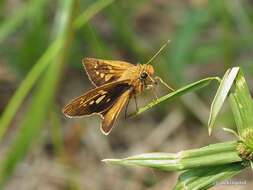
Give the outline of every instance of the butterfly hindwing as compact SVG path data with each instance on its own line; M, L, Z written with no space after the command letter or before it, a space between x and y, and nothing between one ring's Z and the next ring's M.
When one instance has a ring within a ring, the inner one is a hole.
M119 114L123 108L128 102L130 97L131 91L131 89L129 89L123 93L115 102L112 107L103 113L102 112L103 117L104 117L100 128L102 132L106 135L108 135L110 132L113 126L113 125Z
M83 60L83 64L88 75L90 79L95 86L101 86L101 85L115 81L119 79L124 71L128 68L134 66L134 65L127 62L122 61L108 60L99 59L91 58L86 58Z
M76 117L88 115L95 113L99 113L99 114L103 113L111 107L112 107L116 100L126 91L130 88L129 84L125 81L117 81L112 83L106 84L91 90L84 94L74 99L64 107L63 112L66 116L71 117Z

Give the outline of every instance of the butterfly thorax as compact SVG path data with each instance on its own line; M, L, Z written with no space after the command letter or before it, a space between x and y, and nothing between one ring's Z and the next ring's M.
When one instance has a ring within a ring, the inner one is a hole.
M133 66L126 69L122 74L122 75L119 80L128 80L130 85L133 87L133 93L136 94L137 94L143 91L148 85L152 83L152 75L154 74L154 70L152 66L153 65L141 64L136 64L138 65L133 65Z

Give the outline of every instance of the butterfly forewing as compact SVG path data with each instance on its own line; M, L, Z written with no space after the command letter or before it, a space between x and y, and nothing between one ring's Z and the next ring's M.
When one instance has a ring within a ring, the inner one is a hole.
M86 58L83 60L83 64L90 79L95 86L100 86L107 83L113 82L119 79L124 71L130 67L134 66L134 65L127 62L121 61L106 60L91 58Z
M112 83L106 84L104 85L91 90L84 94L76 98L64 107L63 112L66 116L71 117L76 117L93 114L94 113L100 113L100 114L105 112L112 107L115 102L123 93L131 88L127 82L128 81L117 81Z
M123 108L128 102L130 97L131 91L131 89L129 89L123 93L115 102L112 107L103 113L102 114L104 118L101 125L101 130L105 135L109 134L113 126L113 125L119 114Z

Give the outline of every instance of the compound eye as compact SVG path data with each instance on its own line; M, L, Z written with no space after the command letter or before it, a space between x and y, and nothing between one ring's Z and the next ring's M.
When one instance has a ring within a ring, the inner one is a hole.
M142 79L146 79L148 76L149 75L145 72L141 73L140 79L141 78Z

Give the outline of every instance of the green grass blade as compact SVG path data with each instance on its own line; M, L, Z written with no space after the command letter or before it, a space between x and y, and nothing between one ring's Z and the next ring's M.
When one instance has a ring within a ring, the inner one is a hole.
M60 38L59 38L53 42L49 47L47 50L37 62L22 82L19 86L19 87L15 92L13 96L9 102L0 119L0 139L3 137L13 118L27 95L37 81L41 75L46 69L51 61L59 51L62 45L62 42ZM110 1L108 1L106 5L104 1L103 2L97 1L95 5L94 4L85 11L79 16L75 19L75 23L77 23L77 21L81 19L85 19L85 22L82 20L82 22L78 24L78 27L74 26L76 30L77 29L88 22L93 16L108 5Z
M115 1L116 0L98 0L88 8L81 14L77 17L74 23L74 27L77 29L78 29L85 24L95 15L102 10Z
M62 44L60 40L61 39L56 39L50 46L40 59L39 59L35 65L22 82L11 99L6 108L0 119L0 139L2 138L6 131L12 119L25 98L43 72L48 66L51 62L54 56L55 57L56 56L60 49Z
M62 153L64 146L62 130L62 125L59 114L61 114L60 113L56 111L57 110L53 108L50 113L50 122L51 126L50 127L50 131L52 142L54 148L54 152L57 154Z
M136 112L131 115L135 116L138 115L158 104L166 100L168 100L176 97L183 96L181 95L185 94L189 92L192 92L199 89L204 87L210 84L211 81L216 80L220 81L219 80L217 77L209 77L190 84L183 87L164 96L158 99L153 101L144 107L141 108Z
M141 57L145 54L141 45L138 37L133 29L135 27L131 26L131 22L128 18L128 15L124 13L123 9L119 1L117 2L116 2L112 5L105 11L107 16L109 17L110 21L112 24L114 33L114 37L119 43L120 48L128 50L130 54L134 55L137 61L138 60L142 62Z
M229 98L231 107L237 127L239 135L241 136L245 130L245 129L249 128L253 128L253 102L245 79L242 71L240 69L240 71L237 76L235 82L235 89L232 94L231 92L230 99Z
M237 130L237 131L241 131L242 128L243 130L243 121L240 111L239 105L237 101L236 96L232 93L231 95L230 93L229 100L230 106L232 110L234 118L235 124L236 122Z
M84 39L88 43L91 50L98 57L102 57L105 59L111 59L109 58L113 57L111 51L112 53L111 48L108 47L101 35L92 24L93 23L89 23L84 27L82 27L82 32Z
M243 161L238 155L236 150L237 142L227 142L223 143L213 144L203 148L184 151L175 154L169 153L153 153L143 154L122 159L108 159L102 160L107 163L121 165L125 166L129 165L140 166L159 169L159 170L170 171L186 170L186 169L218 165L231 163Z
M65 0L65 1L60 3L59 11L56 17L56 21L55 26L59 29L58 33L57 38L61 43L60 47L61 47L60 51L55 57L55 61L52 61L48 70L45 74L42 81L33 98L30 105L27 110L27 113L21 123L21 125L17 132L17 135L14 141L6 155L6 157L2 161L0 167L0 185L2 186L13 171L18 162L24 157L27 151L31 144L32 140L38 136L39 132L42 127L49 110L53 100L54 94L56 90L58 81L60 76L61 70L65 61L66 52L68 52L69 44L72 28L72 20L73 20L72 16L74 9L74 1ZM33 114L32 118L29 113Z
M214 126L214 124L218 115L219 112L227 97L232 86L237 75L239 71L239 67L235 67L233 68L228 70L225 74L223 78L217 91L211 106L211 109L209 117L208 126L208 130L210 136Z
M30 21L25 21L23 25L21 26L24 31L24 33L22 33L22 43L20 43L16 44L14 49L13 50L9 50L8 45L5 49L7 48L6 53L9 58L11 65L21 73L27 73L34 65L43 52L46 50L48 44L48 40L46 38L48 31L47 23L46 17L48 4L46 4L44 0L39 0L38 3L39 8L36 9L36 13L35 10L30 18L25 19ZM39 1L43 1L43 5L41 2ZM12 54L16 54L13 57Z
M28 18L42 6L42 4L46 2L46 0L32 0L26 3L16 11L15 14L5 19L0 26L0 43L1 43L14 31L23 23L26 18Z
M204 28L203 26L207 24L211 21L210 16L207 10L203 9L195 8L185 12L185 19L177 29L174 33L171 39L171 45L172 49L168 55L164 59L164 64L161 64L161 68L160 70L164 75L163 79L169 73L163 73L163 71L173 71L170 78L173 80L172 82L177 85L181 85L185 82L184 71L186 70L189 63L189 58L192 48L194 45L194 40L198 38L202 33Z
M242 171L242 170L248 165L241 162L237 163L235 163L218 166L209 167L205 167L196 169L192 169L187 171L180 175L179 179L175 187L174 186L174 190L183 190L187 189L192 190L204 190L214 186L220 182L224 180L229 179L235 175L236 175Z
M243 157L247 157L245 158L250 159L251 156L248 157L247 155L250 155L253 149L253 116L252 118L253 112L253 102L245 79L242 71L240 71L236 79L235 84L235 90L231 93L229 98L230 104L234 117L235 122L237 127L238 135L239 133L239 139L242 140L245 146L245 150L244 151L240 151Z

